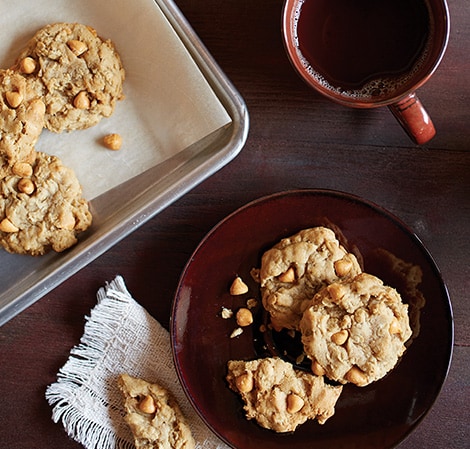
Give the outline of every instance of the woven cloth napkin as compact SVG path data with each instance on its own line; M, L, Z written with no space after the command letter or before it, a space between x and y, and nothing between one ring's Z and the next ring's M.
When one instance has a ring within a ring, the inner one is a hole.
M134 300L128 291L121 275L117 277L97 292L97 304L86 319L84 333L78 345L72 349L69 358L58 374L56 382L47 387L46 398L53 409L52 418L57 424L60 420L69 436L89 449L129 449L134 447L132 435L124 419L123 399L117 384L117 377L123 372L161 385L174 395L192 431L198 449L228 449L228 447L209 430L194 410L186 397L178 380L172 356L169 333Z

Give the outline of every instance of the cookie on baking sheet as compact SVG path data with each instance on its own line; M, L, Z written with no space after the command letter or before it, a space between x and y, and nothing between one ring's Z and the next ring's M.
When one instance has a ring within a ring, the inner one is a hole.
M51 249L60 252L74 245L77 241L77 234L85 230L91 225L92 217L86 200L82 198L82 192L81 187L73 171L63 165L59 158L37 151L37 157L32 164L25 163L17 164L16 170L11 169L9 173L0 180L0 243L8 252L21 254L42 255Z
M300 425L310 419L316 419L321 425L334 414L334 408L342 390L342 386L333 386L325 384L323 376L318 376L302 371L294 369L292 365L278 358L266 358L249 361L234 360L228 361L228 369L227 380L231 389L240 395L245 404L244 409L248 420L255 419L260 426L279 432L292 432Z
M190 430L176 401L169 392L159 385L126 374L122 374L118 379L119 385L124 397L125 419L132 431L137 449L192 449L196 446Z
M262 257L260 272L260 278L263 306L269 312L272 325L276 331L284 328L298 330L300 320L307 304L316 293L326 285L339 280L351 278L362 271L355 256L347 251L340 243L331 229L324 227L316 227L303 230L292 236L283 239L272 248L264 253Z
M109 117L113 112L117 100L123 98L123 83L125 74L120 57L111 41L101 39L93 28L79 23L54 23L41 28L28 43L15 62L14 69L27 76L35 87L37 94L43 98L46 108L45 126L50 130L57 133L87 128L96 124L104 117Z
M312 360L312 371L317 374L324 374L330 379L344 383L350 382L360 386L365 386L385 376L396 364L405 351L405 343L411 336L408 314L408 306L402 302L401 296L395 289L384 285L380 279L370 274L362 273L352 280L334 283L323 289L313 298L312 303L305 311L300 322L300 327L305 354Z
M35 158L35 151L34 147L44 127L45 106L38 94L30 85L23 76L11 70L0 69L0 156L3 160L0 169L0 178L7 174L6 167L12 167L17 162L23 162L32 163Z

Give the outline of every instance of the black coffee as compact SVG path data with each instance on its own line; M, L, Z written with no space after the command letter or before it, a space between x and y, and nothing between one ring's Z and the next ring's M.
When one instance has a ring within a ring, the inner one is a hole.
M429 13L425 0L305 0L301 5L298 13L297 32L300 51L314 71L319 73L329 85L338 90L360 90L373 80L397 80L412 69L416 65L423 53L430 33L430 22Z

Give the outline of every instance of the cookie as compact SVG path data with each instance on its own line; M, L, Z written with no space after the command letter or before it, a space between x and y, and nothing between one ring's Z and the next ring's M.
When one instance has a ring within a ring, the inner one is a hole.
M76 243L78 233L84 231L91 225L92 217L86 200L82 198L82 192L81 187L73 171L63 165L59 158L37 151L37 157L32 164L25 163L17 164L16 170L10 169L8 174L0 180L0 244L10 253L30 254L35 256L44 254L51 249L58 252L63 251Z
M361 273L352 280L334 283L323 289L314 297L310 306L306 309L300 322L300 329L305 353L312 361L312 370L317 374L324 374L329 378L344 384L350 382L359 386L365 386L382 378L394 367L405 351L405 343L411 336L408 314L408 306L402 302L401 296L395 289L384 285L380 279L367 273Z
M18 162L32 163L35 158L35 146L44 126L45 105L37 93L23 76L11 70L0 69L0 155L2 162L0 169L0 178L7 174L6 169Z
M322 226L303 230L293 236L283 239L272 248L264 253L262 257L260 272L260 278L263 307L269 312L272 326L276 331L284 328L298 330L301 317L308 303L317 292L326 285L339 280L352 278L362 271L355 256L347 251L340 243L331 229Z
M161 386L123 373L119 378L119 386L124 398L125 419L133 434L135 443L136 449L192 449L196 446L190 430L178 405L172 395Z
M114 111L116 102L123 97L123 84L125 74L120 57L111 41L101 39L93 28L77 23L54 23L46 26L39 30L20 53L13 68L28 77L35 89L37 95L42 97L46 106L45 127L56 133L88 128L96 124L104 117L109 117Z
M273 430L280 433L292 432L300 425L307 421L316 419L321 425L334 414L334 408L342 390L342 386L332 386L324 383L324 378L310 373L294 369L292 365L278 358L264 358L250 361L232 360L228 362L228 369L227 380L231 389L239 394L244 402L244 410L248 420L254 419L261 427Z

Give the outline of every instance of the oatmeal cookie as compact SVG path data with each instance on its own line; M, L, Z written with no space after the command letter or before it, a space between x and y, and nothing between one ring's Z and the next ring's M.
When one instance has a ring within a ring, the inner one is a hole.
M83 199L81 187L73 171L63 165L59 158L38 151L36 159L32 164L21 163L21 173L12 169L0 182L0 244L8 251L14 253L37 255L42 255L50 249L60 252L74 245L77 241L77 234L87 229L90 225L92 220L87 201Z
M350 382L362 387L381 378L394 367L405 350L405 343L411 336L408 314L408 306L402 302L401 296L395 289L384 285L380 279L369 274L362 273L352 280L334 283L323 289L313 298L312 303L305 311L300 322L300 328L305 352L312 361L312 371L318 374L324 374L330 379L344 383Z
M0 177L5 176L7 167L12 167L17 162L23 162L32 163L35 158L35 151L34 147L42 131L44 125L45 105L23 76L11 70L0 69L0 156L3 160L0 169Z
M125 418L134 436L136 449L192 449L196 446L190 430L178 405L170 393L158 384L153 384L141 379L122 374L119 378L118 382L124 398L124 405L126 413Z
M231 389L240 395L245 404L244 409L248 420L255 419L260 426L279 432L292 432L300 425L310 419L316 419L321 425L334 414L334 408L342 390L342 386L331 386L324 383L324 378L302 371L294 369L292 365L278 358L266 358L250 361L234 360L228 361L228 371L227 380Z
M355 256L347 251L340 243L331 229L323 227L317 227L303 230L292 236L282 240L272 248L263 254L260 271L260 278L263 306L270 313L271 323L276 331L284 328L298 330L301 317L309 301L323 287L338 280L352 278L362 271Z
M46 26L39 30L20 53L13 68L28 77L35 89L37 94L42 97L46 106L45 125L49 130L57 133L87 128L96 124L104 117L109 117L113 112L117 101L123 97L122 88L125 74L120 57L111 41L101 39L93 28L79 23L54 23Z

